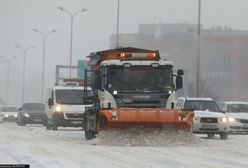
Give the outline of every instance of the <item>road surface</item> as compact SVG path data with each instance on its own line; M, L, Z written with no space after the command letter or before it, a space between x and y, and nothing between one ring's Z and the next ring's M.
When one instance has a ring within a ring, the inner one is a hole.
M217 137L213 139L208 139L203 136L198 136L194 135L186 137L187 139L177 140L182 137L179 136L174 139L166 140L164 136L157 135L156 140L148 140L152 142L145 145L143 143L134 145L118 143L122 139L126 139L123 137L109 142L110 139L99 137L93 141L86 141L82 130L78 128L61 128L57 131L49 131L40 125L34 125L18 126L14 123L0 123L0 164L30 164L30 168L61 168L65 167L76 168L108 167L135 168L187 168L218 168L222 167L229 168L248 168L248 135L230 135L228 140L221 140ZM112 134L108 134L113 140ZM167 135L171 137L173 135Z

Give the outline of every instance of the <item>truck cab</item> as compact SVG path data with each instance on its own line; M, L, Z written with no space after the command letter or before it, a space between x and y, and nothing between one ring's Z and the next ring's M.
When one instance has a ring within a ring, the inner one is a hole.
M58 127L83 127L83 126L85 107L90 106L91 106L91 103L84 101L84 95L85 89L83 86L71 85L65 85L61 86L53 86L55 87L49 89L48 91L46 107L47 122L46 127L48 129L57 130ZM90 95L92 94L91 89L89 86L86 91Z

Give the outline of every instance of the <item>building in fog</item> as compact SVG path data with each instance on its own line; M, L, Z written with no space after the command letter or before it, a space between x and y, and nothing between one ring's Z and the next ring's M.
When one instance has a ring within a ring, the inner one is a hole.
M210 29L202 29L201 38L200 74L200 82L201 86L200 91L200 96L210 96L220 101L223 100L248 100L248 90L245 88L248 75L246 75L248 68L245 64L248 64L248 31L233 30L228 27L221 27L217 26ZM197 24L181 23L174 23L170 24L139 24L138 33L132 34L119 34L119 46L130 46L151 49L158 49L162 57L174 62L175 69L184 69L185 73L183 94L187 96L195 96L196 80L196 70L197 48ZM116 45L116 38L113 34L110 39L110 48L114 48Z

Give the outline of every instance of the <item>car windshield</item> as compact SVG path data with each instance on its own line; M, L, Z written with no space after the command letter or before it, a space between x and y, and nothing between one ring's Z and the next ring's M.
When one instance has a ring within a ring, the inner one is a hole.
M60 104L83 104L84 102L84 90L74 89L67 89L65 90L56 90L55 92L56 102ZM92 95L92 91L88 90L88 95Z
M207 111L205 110L209 111L216 112L221 112L221 111L216 102L214 101L197 100L196 100L188 100L185 102L184 109L189 109L203 111Z
M134 66L123 68L125 67L119 66L113 66L108 68L108 79L107 84L108 82L108 88L114 91L121 92L167 92L171 91L173 86L172 75L172 67L170 66L161 66L154 68L156 67L146 66Z
M236 113L241 112L247 112L248 114L248 104L228 104L227 107L227 112L238 112Z
M1 111L4 112L18 112L18 109L15 107L2 107Z
M41 103L26 103L28 104L24 104L22 108L24 111L45 111L45 105Z

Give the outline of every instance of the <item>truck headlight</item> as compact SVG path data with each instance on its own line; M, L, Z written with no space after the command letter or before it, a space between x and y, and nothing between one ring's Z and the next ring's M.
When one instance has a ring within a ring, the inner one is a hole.
M227 123L228 119L227 117L221 117L223 118L219 118L219 121L223 123Z
M24 112L24 116L28 118L30 117L29 114L25 113Z
M230 122L235 122L236 121L235 118L233 118L229 117L228 120Z
M55 107L55 111L58 112L62 112L63 110L62 106L57 104Z

